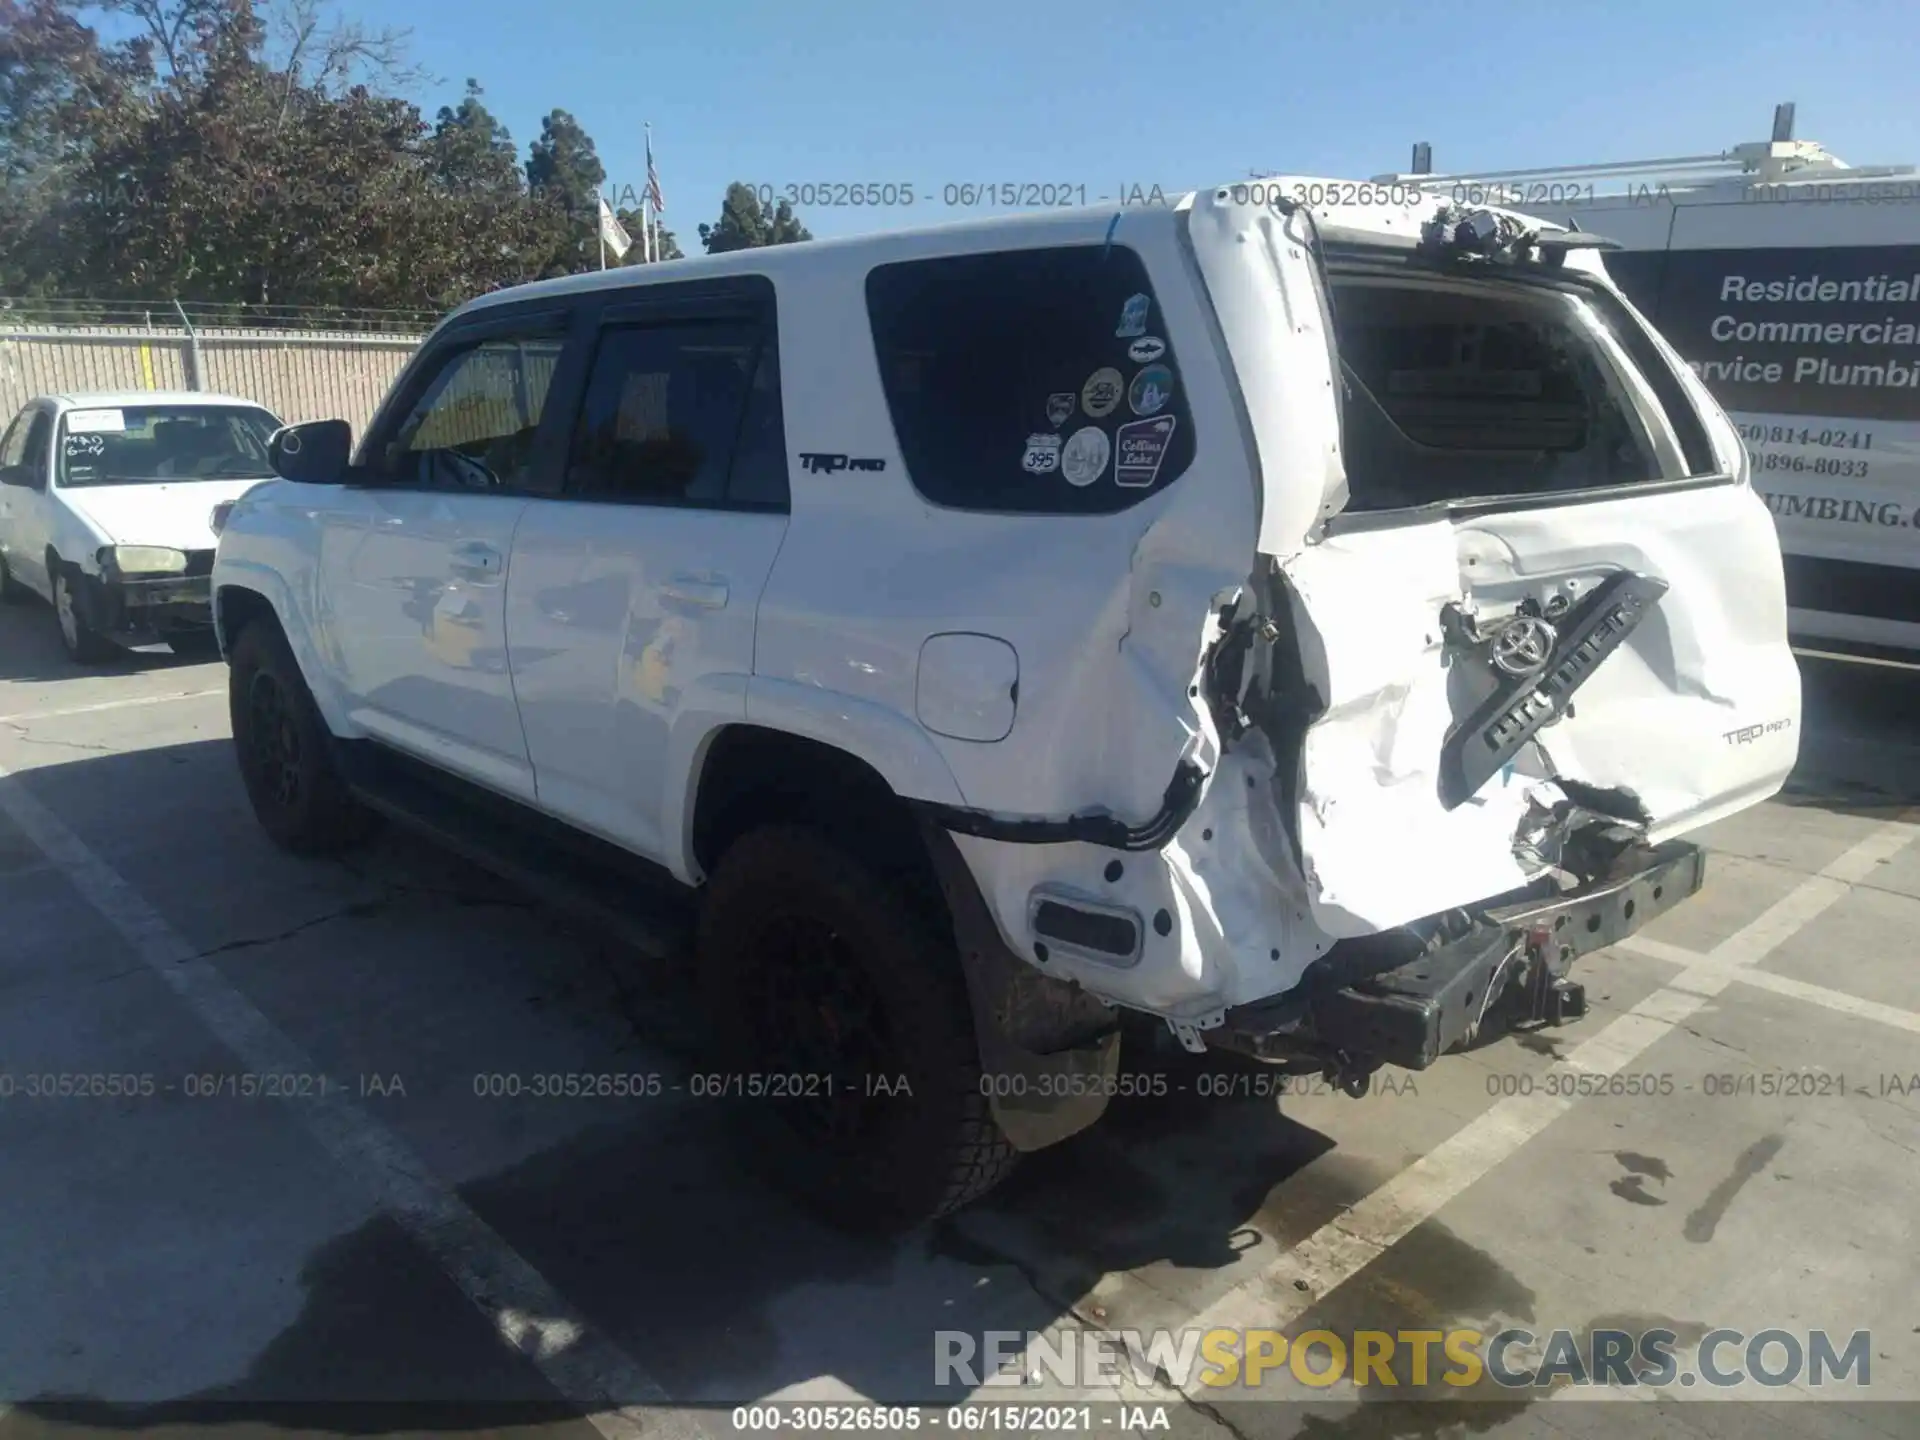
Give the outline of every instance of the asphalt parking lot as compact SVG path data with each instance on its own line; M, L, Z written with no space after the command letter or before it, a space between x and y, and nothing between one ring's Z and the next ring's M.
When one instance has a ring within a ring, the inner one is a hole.
M1615 1391L1402 1383L1364 1390L1270 1381L1267 1400L1148 1391L1178 1433L1247 1435L1920 1434L1920 808L1920 673L1808 660L1802 770L1783 797L1711 829L1708 889L1586 968L1592 1013L1565 1029L1507 1036L1370 1096L1216 1094L1187 1068L1164 1098L1119 1103L1098 1130L1036 1158L980 1208L894 1243L860 1243L813 1226L745 1176L720 1140L711 1102L674 1088L698 1061L698 1029L677 967L646 963L417 842L389 834L345 863L298 862L268 847L249 814L229 755L223 667L148 653L84 674L65 660L43 608L0 608L0 1073L0 1437L168 1430L615 1434L666 1428L667 1412L617 1410L646 1401L718 1407L671 1424L730 1434L730 1405L778 1397L949 1405L967 1391L934 1383L933 1333L1248 1326L1307 1331L1672 1329L1683 1361L1713 1329L1870 1332L1870 1386L1742 1385L1648 1408ZM557 1074L662 1076L656 1095L571 1099L492 1094L506 1077ZM27 1095L28 1076L148 1077L150 1092ZM245 1073L307 1076L290 1096L245 1093Z

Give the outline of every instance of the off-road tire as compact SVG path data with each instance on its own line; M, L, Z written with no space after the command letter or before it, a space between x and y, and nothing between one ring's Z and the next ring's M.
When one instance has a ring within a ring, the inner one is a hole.
M26 586L15 578L4 557L0 555L0 604L15 604L23 602L30 593Z
M50 567L55 623L64 648L70 659L81 665L98 665L115 658L121 653L117 646L93 629L88 620L76 589L79 572L69 565L57 564Z
M230 722L242 779L256 817L272 839L288 852L309 857L337 853L362 841L376 826L375 816L353 797L336 768L332 741L293 654L277 624L263 618L246 625L231 649L229 676Z
M701 987L714 1027L721 1086L742 1089L727 1106L750 1163L802 1204L839 1228L885 1233L950 1213L983 1195L1008 1175L1019 1157L994 1120L983 1086L967 988L953 942L938 925L853 854L819 831L796 825L771 825L745 834L724 853L707 886L699 923L698 960ZM890 1083L903 1074L913 1093L874 1100L874 1129L851 1156L808 1138L790 1122L796 1100L754 1099L752 1082L727 1079L781 1072L781 1060L768 1056L765 1012L772 970L783 958L784 937L795 924L840 941L836 962L875 1003L885 1034L876 1068Z

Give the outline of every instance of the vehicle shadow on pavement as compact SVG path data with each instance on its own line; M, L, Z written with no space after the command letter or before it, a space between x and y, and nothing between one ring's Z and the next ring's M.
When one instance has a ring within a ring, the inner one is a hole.
M1330 1136L1288 1118L1274 1098L1219 1081L1233 1066L1130 1040L1125 1074L1143 1078L1096 1129L1029 1159L1005 1186L965 1213L895 1240L848 1238L801 1214L759 1183L728 1142L717 1102L677 1099L574 1132L458 1189L463 1201L587 1318L681 1402L729 1405L826 1378L882 1402L950 1404L963 1392L935 1384L936 1331L1040 1330L1067 1317L1114 1328L1184 1324L1234 1279L1334 1220L1388 1177L1385 1170L1342 1154ZM0 1437L207 1423L360 1434L577 1424L577 1409L557 1399L527 1357L513 1355L437 1264L388 1217L379 1216L316 1247L303 1264L304 1308L236 1381L158 1406L107 1406L76 1396L27 1399L0 1417ZM634 1068L697 1066L706 1044L684 964L654 962L556 917L554 945L521 961L528 990L547 996L540 1022L587 1029L614 1015L631 1034ZM1385 1328L1532 1315L1533 1291L1484 1252L1430 1220L1291 1330L1325 1318ZM32 791L56 814L86 813L89 795L177 797L215 741L85 757L31 772ZM506 888L404 835L388 835L365 868L452 875L476 896ZM225 846L250 823L236 782L213 795L196 779L204 844ZM1471 1420L1466 1406L1446 1405L1425 1422L1385 1405L1354 1428L1332 1420L1323 1433L1419 1434ZM408 958L454 982L466 957L452 947ZM1810 710L1804 757L1816 761L1834 710ZM1117 1300L1100 1283L1117 1271L1140 1281ZM49 679L74 674L50 633ZM7 644L0 669L34 670ZM557 972L571 965L588 980L565 989ZM110 1253L92 1259L111 1278Z
M1117 1101L1102 1127L1038 1156L979 1209L891 1240L848 1237L797 1211L758 1179L731 1142L720 1102L679 1095L549 1123L524 1105L533 1138L515 1145L512 1106L474 1098L393 1115L393 1123L471 1128L475 1147L516 1157L477 1179L453 1177L462 1200L598 1330L623 1348L679 1402L729 1404L828 1379L879 1400L942 1404L963 1398L963 1386L935 1384L935 1332L1041 1331L1061 1320L1108 1269L1210 1274L1338 1212L1378 1179L1328 1166L1330 1139L1281 1115L1271 1098L1243 1101L1201 1092L1190 1062L1177 1056L1138 1067L1171 1078L1160 1095ZM345 862L297 862L264 849L219 739L86 755L11 778L100 851L179 932L295 1038L363 1026L395 1040L449 1021L404 1011L477 989L511 996L457 1023L486 1031L441 1053L477 1058L500 1027L541 1026L629 1069L686 1076L708 1053L687 965L652 960L536 906L428 844L393 830ZM515 1357L433 1259L388 1216L321 1242L300 1264L303 1308L234 1381L159 1405L104 1405L79 1394L16 1399L0 1437L40 1422L44 1433L197 1423L332 1428L355 1433L473 1428L477 1408L509 1406L518 1425L574 1418L525 1357ZM144 844L124 845L114 820L132 795L194 837L176 859ZM339 891L327 932L273 914L297 890L325 914L325 888ZM351 954L372 949L372 966L406 970L405 987L372 995ZM460 938L482 927L508 936L481 962ZM236 1263L216 1236L206 1240L209 1269ZM109 1252L90 1257L109 1282L117 1266Z
M1799 658L1803 687L1802 726L1798 766L1779 799L1784 804L1887 819L1904 807L1920 803L1920 671L1803 657Z
M97 665L82 666L67 656L62 644L53 610L42 600L30 595L16 603L0 604L0 682L33 683L68 681L89 677L131 674L203 663L208 656L179 656L160 645L118 651L112 658Z

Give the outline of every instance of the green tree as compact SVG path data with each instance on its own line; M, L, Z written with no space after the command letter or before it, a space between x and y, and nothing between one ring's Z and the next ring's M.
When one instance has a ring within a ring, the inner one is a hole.
M633 240L633 245L621 262L626 265L646 264L643 240L643 215L640 209L619 208L616 212L616 218ZM685 258L672 231L656 222L655 241L658 253L655 257L657 262Z
M715 254L747 248L805 241L813 238L783 199L771 210L763 206L753 188L738 181L728 186L717 223L699 225L699 235L707 253Z
M552 237L544 273L557 276L599 266L597 232L600 189L607 176L592 139L569 112L556 108L543 119L541 136L531 143L526 169L529 196L544 216Z
M490 196L519 195L523 188L523 175L509 130L482 103L482 86L470 77L460 106L440 108L428 150L430 174L442 189L456 193L477 193Z
M514 168L499 165L497 126L475 100L433 133L416 107L367 83L395 70L391 40L347 26L325 27L310 3L294 0L277 32L260 21L247 0L222 0L211 23L200 0L138 0L151 32L126 45L122 60L163 53L165 74L148 65L130 101L92 112L60 219L60 286L70 293L103 298L170 295L217 303L438 309L544 272L552 254L553 231L527 201ZM463 174L496 183L449 186L440 181Z
M152 79L146 44L132 44L112 53L102 48L95 32L77 20L65 0L0 0L0 292L47 290L57 286L66 251L61 239L62 220L82 179L92 133L126 105L132 92Z

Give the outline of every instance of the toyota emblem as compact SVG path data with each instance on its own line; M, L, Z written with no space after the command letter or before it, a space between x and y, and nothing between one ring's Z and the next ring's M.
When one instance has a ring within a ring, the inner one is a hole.
M1504 673L1513 676L1528 675L1542 668L1550 658L1557 639L1557 632L1551 624L1535 616L1522 615L1508 619L1494 634L1490 646L1492 663Z

